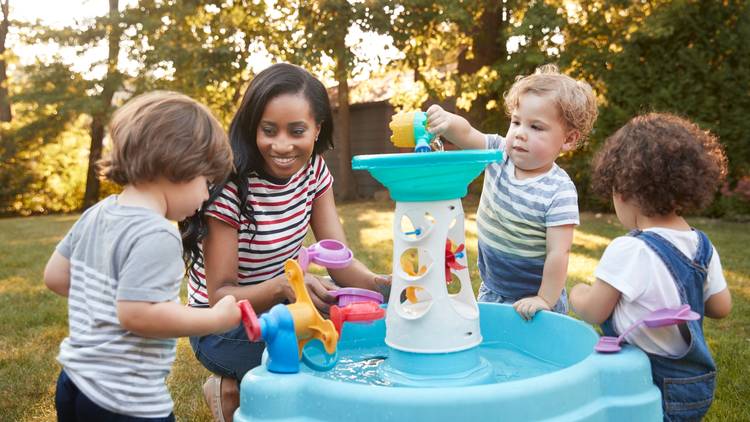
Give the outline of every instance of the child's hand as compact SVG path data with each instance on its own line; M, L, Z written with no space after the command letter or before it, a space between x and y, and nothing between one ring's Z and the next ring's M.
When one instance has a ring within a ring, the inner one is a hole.
M426 111L427 117L428 131L437 136L445 134L450 128L452 118L452 114L446 111L438 105L434 104L428 108L427 113Z
M227 295L220 299L215 305L210 308L214 315L216 322L216 327L214 332L221 333L229 330L237 326L241 320L241 312L238 306L237 306L235 297L231 295Z
M534 296L521 299L515 302L513 306L517 313L525 320L531 320L538 310L551 310L550 305L540 296Z

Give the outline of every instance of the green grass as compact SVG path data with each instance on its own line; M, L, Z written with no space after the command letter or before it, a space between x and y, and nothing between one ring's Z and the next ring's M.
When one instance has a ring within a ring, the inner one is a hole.
M54 420L54 389L59 367L55 359L59 343L67 334L66 300L46 290L42 281L43 268L50 253L78 216L49 216L43 217L0 219L0 322L0 421L25 421ZM747 366L750 361L750 263L746 249L750 244L750 231L745 224L703 219L690 219L692 225L707 232L721 255L724 272L733 294L734 306L732 314L724 320L706 320L706 332L709 344L719 367L718 387L715 401L706 419L710 421L731 421L750 420L750 384L747 380ZM392 248L391 233L393 202L356 202L340 206L340 215L355 255L376 272L390 273ZM568 287L580 282L590 282L597 261L610 239L625 232L614 216L584 214L576 235L570 262ZM182 338L178 344L178 356L168 383L176 405L175 413L179 421L210 421L210 415L202 397L201 386L208 374L195 359L186 340ZM475 203L465 203L467 244L472 278L477 290Z

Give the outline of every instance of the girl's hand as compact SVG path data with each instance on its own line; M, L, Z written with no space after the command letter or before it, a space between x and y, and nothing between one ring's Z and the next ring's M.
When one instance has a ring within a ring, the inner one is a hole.
M452 114L446 111L438 105L434 104L428 108L427 113L426 111L427 117L428 131L437 136L445 134L450 128L452 120Z
M540 296L534 296L521 299L515 302L513 306L516 311L524 320L528 321L533 318L537 311L542 310L551 310L550 305Z
M239 325L241 318L241 312L238 306L237 306L235 297L231 295L228 295L223 297L215 304L210 308L216 322L215 333L220 333L225 332Z

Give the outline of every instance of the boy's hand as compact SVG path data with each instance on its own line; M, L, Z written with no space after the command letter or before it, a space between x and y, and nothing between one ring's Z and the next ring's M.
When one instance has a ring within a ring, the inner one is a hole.
M427 116L428 131L437 136L443 135L450 129L452 118L452 114L446 111L438 105L434 104L428 108L426 112Z
M214 314L217 324L214 332L219 333L225 332L239 325L241 318L241 312L238 306L237 306L235 297L231 295L227 295L220 299L211 309Z
M534 296L521 299L515 302L513 306L517 313L525 320L531 320L539 310L551 310L550 305L540 296Z

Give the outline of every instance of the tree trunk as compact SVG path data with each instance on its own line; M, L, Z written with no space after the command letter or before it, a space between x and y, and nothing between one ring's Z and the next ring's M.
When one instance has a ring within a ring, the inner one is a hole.
M485 66L490 66L507 56L506 41L503 31L507 23L503 19L503 3L492 0L485 0L484 9L480 17L480 23L474 27L470 34L472 41L473 58L467 59L467 48L459 54L457 68L459 75L473 74ZM488 112L484 106L490 98L486 96L479 96L473 103L468 117L478 125L486 119ZM457 96L460 96L460 87Z
M0 3L0 7L3 13L3 19L0 23L0 121L5 122L10 122L12 119L11 103L10 102L6 69L6 61L4 57L6 49L5 44L7 35L9 28L9 0L5 0Z
M96 203L99 197L100 184L96 165L102 154L102 148L105 130L105 125L109 117L112 99L115 92L120 86L120 77L117 68L122 30L118 27L119 15L119 0L109 0L108 47L108 69L103 84L103 88L99 98L98 110L92 112L92 121L90 129L91 142L87 174L86 188L84 196L83 206L84 210Z
M89 161L88 166L83 208L85 210L97 202L99 194L100 184L96 163L101 158L104 133L104 123L101 116L94 116L92 120L90 128L91 140Z
M357 186L351 166L352 155L351 150L350 119L348 76L345 45L342 49L337 50L342 54L338 57L336 71L336 77L338 84L338 120L335 128L339 162L338 165L338 173L336 179L338 183L337 189L337 193L340 198L346 200L352 200L358 198ZM345 41L341 39L341 45Z

